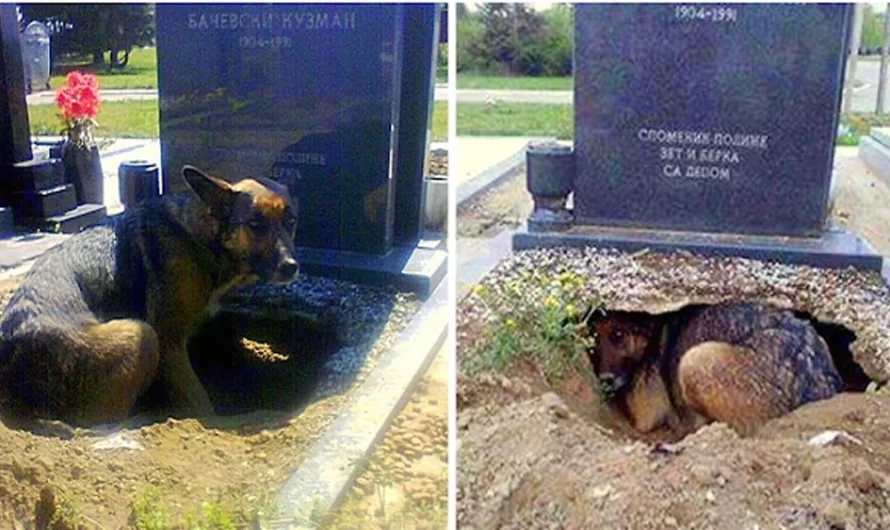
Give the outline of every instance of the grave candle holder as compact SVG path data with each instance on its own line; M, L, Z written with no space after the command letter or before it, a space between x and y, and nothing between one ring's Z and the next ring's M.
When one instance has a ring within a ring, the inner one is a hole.
M575 170L575 159L571 147L554 142L531 143L527 149L527 189L533 195L534 209L528 220L528 229L533 232L562 231L569 229L573 223L573 214L567 207L568 195L572 192Z

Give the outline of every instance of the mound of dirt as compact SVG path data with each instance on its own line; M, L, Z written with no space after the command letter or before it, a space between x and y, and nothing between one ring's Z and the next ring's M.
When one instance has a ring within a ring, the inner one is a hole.
M890 527L890 394L841 394L830 400L810 404L782 418L769 422L754 437L742 438L724 424L711 424L673 445L651 445L602 428L571 408L554 393L537 391L508 377L482 390L476 380L461 380L463 402L458 414L458 523L461 528L518 528L702 529L706 528L827 530L840 528L877 529ZM854 440L819 446L807 443L812 437L829 429L847 432Z
M199 516L202 503L216 503L236 518L268 503L346 404L350 391L359 385L398 336L420 304L413 295L360 286L346 282L304 276L288 287L254 286L227 297L227 303L252 315L298 313L303 320L331 325L339 347L323 360L311 396L298 408L280 412L267 410L207 419L170 420L146 425L141 417L107 429L73 430L61 424L43 430L53 435L44 436L0 424L0 528L34 528L36 507L45 518L63 508L71 524L91 528L125 528L134 503L154 487L165 510L169 527L181 526L186 516ZM305 357L307 353L270 344L258 337L236 338L250 363L271 370ZM21 279L0 283L0 310ZM285 394L286 387L269 389L269 393ZM289 515L266 511L268 517L281 518ZM236 385L232 393L245 390Z

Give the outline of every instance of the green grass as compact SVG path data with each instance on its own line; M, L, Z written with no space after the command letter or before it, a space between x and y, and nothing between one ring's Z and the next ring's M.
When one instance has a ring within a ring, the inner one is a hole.
M141 138L157 138L159 133L157 100L131 100L123 101L103 102L100 106L97 118L100 127L94 132L97 137ZM59 135L62 128L62 123L55 105L51 104L29 106L29 117L32 135Z
M482 103L462 103L457 106L457 135L462 136L531 136L554 137L565 140L571 140L573 136L574 117L572 105L555 105L520 103L499 103L493 106ZM857 115L843 120L852 126L854 134L836 139L836 145L846 146L859 144L859 136L868 134L868 129L872 126L890 126L890 117L881 117Z
M573 77L524 77L494 76L463 73L457 73L457 89L522 90L573 90Z
M835 146L845 146L850 147L859 145L860 138L855 135L850 134L846 135L836 137Z
M140 138L159 138L158 113L157 100L132 100L125 101L105 102L101 104L97 120L100 126L96 133L98 137ZM55 104L29 105L29 116L32 135L58 135L63 127ZM432 141L446 141L448 132L447 118L447 101L435 102L432 123Z
M434 106L432 120L432 141L447 141L448 137L448 101L435 101Z
M533 136L556 137L560 139L571 139L573 135L573 105L560 105L517 103L502 103L492 106L482 103L465 103L457 106L457 135L462 136Z
M91 64L91 58L84 58L80 61L64 62L58 62L55 66L50 82L51 88L55 90L64 84L67 73L74 70L86 71L97 75L100 89L157 88L157 60L155 48L136 48L131 51L129 62L125 69L109 71L105 67L93 68ZM106 54L107 62L110 54Z

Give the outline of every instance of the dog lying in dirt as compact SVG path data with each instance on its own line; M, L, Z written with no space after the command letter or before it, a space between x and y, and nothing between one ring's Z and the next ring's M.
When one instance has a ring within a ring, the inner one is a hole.
M224 293L257 279L289 283L298 272L292 245L297 215L286 187L267 179L244 179L234 185L186 165L182 173L192 192L147 201L104 223L82 231L40 257L14 293L0 319L0 405L4 416L18 419L61 420L72 425L85 426L122 421L128 417L140 397L149 394L153 405L163 406L168 413L178 416L209 416L214 412L210 399L192 367L186 349L186 340L207 311Z
M681 430L692 429L711 421L724 422L743 434L749 434L766 420L780 416L806 403L831 397L842 389L842 381L835 367L827 344L811 325L787 311L751 303L726 303L711 306L691 307L669 315L655 316L640 313L612 312L592 315L587 324L596 339L596 346L588 353L605 399L639 432L646 433L663 426Z

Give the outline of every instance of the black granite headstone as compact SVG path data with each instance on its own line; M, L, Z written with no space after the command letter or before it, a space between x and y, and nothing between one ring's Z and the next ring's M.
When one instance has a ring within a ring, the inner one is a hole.
M31 159L30 133L26 103L21 49L18 23L15 4L0 4L0 166L8 166Z
M577 171L574 184L575 223L579 224L751 234L817 236L823 232L852 6L823 4L623 5L581 4L575 6L575 147Z
M184 188L179 172L184 164L196 165L224 178L269 177L286 184L299 204L298 246L384 255L392 246L399 151L400 100L406 6L394 4L159 4L156 11L162 162L164 193Z
M398 129L399 133L397 163L395 174L395 201L393 235L394 245L414 245L419 238L422 228L422 205L423 179L428 151L429 130L433 111L436 63L434 59L437 47L436 39L439 22L434 6L430 4L413 4L404 6L405 13L404 49L411 51L403 54L401 97Z

